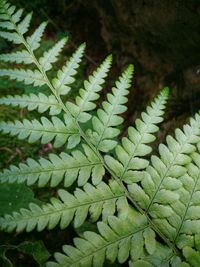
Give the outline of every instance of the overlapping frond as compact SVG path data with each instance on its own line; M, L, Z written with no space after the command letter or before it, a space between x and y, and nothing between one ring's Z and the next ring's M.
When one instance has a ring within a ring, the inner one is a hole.
M75 80L74 76L76 75L79 64L81 61L85 48L85 44L83 44L79 46L79 47L73 54L66 64L62 69L63 70L59 70L57 74L57 78L54 78L52 82L52 83L56 90L58 94L63 95L63 94L67 94L70 90L71 89L69 85L73 83Z
M126 96L129 92L128 90L131 85L130 83L132 78L133 72L133 67L131 64L123 73L112 89L112 94L110 93L107 94L107 101L102 102L102 108L97 110L97 116L93 116L92 120L93 130L88 130L87 133L91 141L99 151L107 152L112 149L117 145L117 141L113 140L116 136L118 136L120 132L116 127L123 123L123 119L118 115L126 111L126 106L124 105L128 100Z
M49 114L52 115L56 115L60 113L61 112L61 108L59 104L54 95L47 96L42 93L37 94L39 95L33 94L25 95L27 94L21 95L15 95L13 96L9 95L5 97L0 98L0 104L9 105L13 106L14 107L18 106L21 108L25 108L25 107L30 111L37 109L39 113L42 113L48 110L49 108Z
M31 143L38 141L40 138L42 144L46 144L54 140L54 146L59 147L65 144L68 139L68 148L72 148L77 145L80 141L80 135L78 130L69 116L64 115L64 122L57 117L53 116L50 120L45 117L41 117L41 122L35 119L31 121L25 119L22 121L17 120L13 122L0 122L0 130L5 133L9 133L12 136L18 136L18 138L22 140L28 138L28 142Z
M41 158L39 161L29 158L26 163L20 163L18 167L13 165L11 165L9 169L5 169L0 175L0 182L2 183L6 182L11 183L21 183L25 182L28 186L38 182L38 186L42 187L49 183L51 187L57 186L60 182L64 180L64 187L72 186L73 182L77 180L78 185L81 186L85 184L91 176L93 184L97 184L101 181L105 171L101 161L95 154L87 145L83 145L83 153L79 150L72 151L71 155L66 153L62 152L59 156L55 154L50 154L49 159Z
M149 144L155 140L154 134L159 130L158 124L162 121L167 99L168 99L169 89L165 87L161 92L151 104L151 105L147 107L146 112L142 112L141 119L137 118L135 124L137 125L134 127L130 126L128 129L128 136L123 138L121 144L116 146L115 150L117 160L110 156L105 156L105 160L108 165L113 172L122 180L127 183L138 182L142 180L143 176L141 170L145 169L148 165L148 160L141 158L149 154L153 150Z
M187 166L191 161L190 154L196 150L196 145L200 140L200 116L196 114L195 118L190 120L190 124L184 126L183 131L179 129L176 129L175 134L175 138L171 136L167 136L166 141L168 145L161 144L159 147L159 151L160 157L152 155L151 160L151 165L147 167L146 172L142 180L140 185L135 183L128 186L128 188L135 200L152 216L153 220L167 237L172 241L176 238L177 230L176 230L182 221L181 217L184 216L185 209L183 209L185 200L181 199L186 197L182 195L182 183L186 180L185 176L187 171ZM188 191L190 187L188 183Z
M22 209L18 212L15 212L11 215L6 215L0 218L0 227L2 230L13 231L15 228L17 232L24 230L31 232L35 227L38 231L42 231L45 228L51 229L60 224L61 229L67 228L71 221L74 221L74 226L78 227L82 225L86 219L89 213L92 221L95 222L102 215L103 220L106 220L109 216L114 214L118 206L127 209L128 205L122 189L114 180L108 185L102 182L96 187L95 187L88 183L84 186L83 190L77 188L73 195L65 190L58 190L58 195L60 199L52 198L51 202L40 207L38 205L31 203L28 209Z
M91 267L89 266L98 267L104 266L105 259L112 263L117 260L122 264L131 256L133 266L130 263L130 266L144 267L146 266L150 267L157 266L168 266L169 262L172 261L171 257L171 250L168 248L158 243L155 239L155 233L149 228L145 217L134 211L129 212L129 214L126 218L122 217L108 216L108 223L102 222L97 223L99 233L87 231L83 233L83 238L74 238L74 242L75 246L67 245L63 245L63 253L55 253L54 255L56 262L47 262L47 267L59 267L76 266ZM170 265L174 267L179 265Z
M106 58L94 72L89 76L88 80L84 80L84 87L79 90L79 96L76 97L76 105L70 102L66 103L76 119L81 122L85 122L89 120L91 118L91 114L88 114L87 112L95 109L97 105L93 102L96 101L99 97L99 92L103 89L103 85L107 76L107 74L111 66L112 59L111 55Z

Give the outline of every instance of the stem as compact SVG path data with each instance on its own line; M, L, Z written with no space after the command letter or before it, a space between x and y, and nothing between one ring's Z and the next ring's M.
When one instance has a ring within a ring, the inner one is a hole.
M96 147L90 142L82 129L79 124L65 104L63 102L61 98L47 76L46 73L42 67L39 63L32 50L28 43L26 41L23 35L21 35L19 31L17 26L12 19L10 15L10 20L13 24L17 33L21 38L22 42L32 57L33 60L38 69L43 76L45 80L46 83L56 98L58 102L58 103L64 112L70 115L79 130L79 132L81 136L87 144L94 152L99 158L102 164L105 168L118 183L123 189L126 196L130 201L136 208L138 211L146 217L149 223L149 224L154 230L168 246L172 249L175 254L181 257L180 253L172 242L162 234L159 229L152 221L148 214L142 209L132 197L127 189L120 179L107 165L104 159Z

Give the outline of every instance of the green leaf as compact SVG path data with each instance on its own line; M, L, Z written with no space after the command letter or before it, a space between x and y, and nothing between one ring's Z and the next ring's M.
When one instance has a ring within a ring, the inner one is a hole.
M50 256L49 252L47 250L42 241L39 241L35 242L24 242L20 244L17 246L18 250L26 254L28 254L32 255L34 259L40 266L44 266L44 265Z
M47 71L51 69L52 67L52 63L54 63L58 60L57 56L58 57L62 49L66 43L67 42L67 38L63 38L63 39L59 41L56 45L47 52L44 52L44 54L39 60L39 62L44 70L45 71Z
M151 104L151 105L147 107L146 112L142 112L141 116L142 120L137 119L135 128L131 126L128 129L128 136L122 138L122 143L116 146L116 157L118 161L118 166L120 163L121 169L119 173L119 169L114 166L109 166L114 173L121 179L126 183L137 182L141 181L143 177L142 173L136 173L135 170L140 171L144 169L148 166L148 161L140 158L148 155L152 149L148 144L155 140L153 133L157 132L159 129L156 125L162 121L163 117L164 111L168 97L168 88L164 88Z
M11 213L20 209L21 208L27 208L29 203L31 202L40 203L38 200L34 199L33 191L23 184L14 184L10 185L6 184L1 184L0 189L0 216L2 216L7 213Z
M148 253L152 255L154 252L156 248L155 233L154 231L149 228L145 229L145 230L143 234L145 241L145 245L146 249L148 252Z
M0 130L13 136L17 135L20 140L28 138L28 143L33 143L41 139L41 144L46 144L54 140L54 147L60 147L66 143L70 136L79 136L73 144L75 147L80 141L80 135L78 130L71 119L68 115L64 115L64 122L57 117L53 116L51 119L51 121L45 117L41 117L41 122L35 119L31 121L25 119L22 121L17 120L13 122L0 122Z
M74 53L67 63L62 69L63 70L59 70L57 74L57 78L54 78L52 82L52 83L56 90L58 94L63 95L63 94L67 94L70 90L71 88L68 86L71 84L75 81L74 76L76 75L79 64L83 55L83 53L85 49L85 44L82 44Z
M161 253L156 251L153 255L143 252L144 248L144 241L138 244L136 236L140 233L143 240L143 230L148 229L145 218L137 213L136 211L130 211L129 215L125 218L116 217L112 216L108 217L108 223L102 222L97 223L99 234L95 232L87 231L83 234L83 238L75 238L74 241L75 246L67 245L63 246L63 253L54 253L55 262L48 262L46 267L56 267L79 266L88 267L93 266L97 267L104 266L104 262L107 258L110 262L114 262L117 258L121 264L125 262L129 256L129 253L140 247L141 251L140 258L130 264L134 267L136 262L147 263L147 266L161 266L164 261L168 264L171 257L171 250L155 241ZM144 265L137 265L142 267Z
M44 22L40 24L40 25L30 37L27 37L27 42L31 49L31 50L35 50L39 48L41 39L44 31L47 25L47 22Z
M76 105L75 105L71 103L67 103L67 104L72 111L74 116L76 117L78 121L83 122L84 122L88 121L91 117L91 115L87 112L93 110L96 108L96 104L92 102L97 100L99 97L99 92L103 89L103 85L105 81L105 79L110 68L112 60L112 56L111 55L106 58L94 72L89 76L88 80L84 80L84 87L79 90L79 94L76 98Z
M0 218L0 229L10 232L16 229L17 233L25 229L28 233L37 227L37 231L42 231L44 228L53 229L58 223L62 229L66 228L73 219L74 223L74 227L77 228L83 224L89 212L92 221L95 222L102 215L105 222L108 218L108 216L113 215L117 208L117 202L121 199L125 199L124 193L119 185L113 181L109 186L102 182L96 187L92 186L91 184L87 184L84 186L84 190L77 188L73 195L67 191L62 189L58 191L60 199L52 198L50 203L40 206L32 203L29 205L29 209L22 209L18 212L15 212L10 215L6 214L5 216ZM128 205L126 201L124 201L124 207Z
M28 31L30 23L32 16L32 12L27 15L25 17L18 25L18 27L17 27L20 34L23 35Z
M91 141L96 147L99 151L107 152L113 149L117 144L116 140L111 140L120 134L120 130L115 127L123 123L123 119L118 115L126 111L125 104L128 100L126 96L129 93L128 90L130 88L131 84L130 84L133 73L133 67L131 64L123 73L112 89L112 94L108 93L107 96L107 101L102 102L102 109L97 109L97 116L93 116L92 123L93 129L86 132Z
M33 94L25 95L19 95L11 96L11 95L4 97L0 98L0 104L9 105L13 106L14 107L18 106L21 108L25 108L25 107L30 111L37 109L39 113L42 113L49 109L49 114L52 115L56 115L60 113L61 112L61 108L57 100L54 95L47 96L42 93L37 94L39 95Z
M33 63L33 60L30 55L26 50L22 50L24 51L18 51L13 53L3 54L0 55L0 60L2 61L9 62L13 62L20 63L29 64Z
M37 182L40 187L46 186L49 182L51 187L55 187L64 179L64 186L69 187L77 180L79 186L83 186L88 180L92 175L92 180L95 185L100 183L105 172L104 168L101 161L99 159L89 147L85 145L83 145L84 152L78 151L72 151L71 155L63 152L58 156L55 154L49 154L49 160L41 157L39 161L29 158L26 163L21 163L18 167L11 165L9 169L5 169L0 175L0 182L14 183L15 182L21 183L25 182L29 186Z
M10 79L19 81L23 81L26 85L31 84L32 84L35 86L41 86L45 84L46 82L44 79L44 78L41 73L37 70L32 71L32 70L14 69L0 69L0 76L8 76Z
M3 38L8 40L9 41L13 42L15 44L21 44L22 42L22 40L18 34L14 32L14 33L7 32L3 31L0 31L0 36Z

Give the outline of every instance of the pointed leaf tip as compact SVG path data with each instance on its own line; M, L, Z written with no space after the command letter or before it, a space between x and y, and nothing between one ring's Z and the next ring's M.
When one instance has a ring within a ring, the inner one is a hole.
M112 54L109 54L106 58L106 60L110 60L108 61L112 62L113 58Z
M128 68L126 69L129 71L133 74L134 70L134 65L133 64L129 64Z
M164 96L168 96L170 91L170 88L168 87L164 87L162 90L162 92Z

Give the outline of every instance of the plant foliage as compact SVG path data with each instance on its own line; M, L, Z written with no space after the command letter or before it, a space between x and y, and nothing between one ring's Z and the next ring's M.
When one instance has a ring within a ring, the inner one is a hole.
M74 245L63 245L63 252L56 253L45 265L49 267L84 266L104 266L106 261L123 263L127 262L132 267L170 266L175 267L200 266L200 138L200 117L198 113L181 129L176 129L174 136L168 135L165 142L158 146L158 153L153 155L151 145L159 129L158 124L162 122L169 92L168 88L164 88L135 122L135 126L129 126L126 137L118 138L124 121L122 115L126 110L127 96L131 87L134 66L129 65L116 81L100 107L96 106L113 58L109 55L84 82L74 100L65 100L74 83L84 52L85 44L80 45L72 55L53 77L51 71L68 39L62 39L39 57L34 52L40 48L42 36L47 25L44 21L30 36L28 32L32 14L23 15L23 11L3 0L0 4L0 36L15 44L20 45L21 50L0 55L2 61L14 64L14 66L0 70L0 75L35 86L46 85L49 89L48 96L42 92L18 95L9 95L0 99L0 104L26 108L30 111L35 110L43 114L40 119L0 122L0 130L4 133L26 140L30 143L37 142L44 144L52 143L54 147L64 150L59 154L49 154L48 158L29 159L17 166L12 165L0 173L0 181L2 188L10 184L23 183L28 186L37 185L41 187L48 186L57 188L57 195L51 198L48 203L35 202L25 206L16 204L16 210L0 217L0 229L6 231L26 231L52 229L59 225L61 229L67 228L71 222L75 230L87 221L97 224L97 231L88 230L74 240Z

